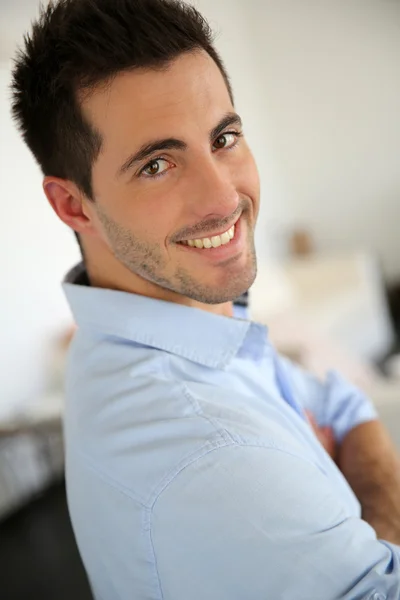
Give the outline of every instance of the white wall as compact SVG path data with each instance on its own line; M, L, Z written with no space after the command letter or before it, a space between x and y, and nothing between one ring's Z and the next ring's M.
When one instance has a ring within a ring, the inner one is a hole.
M1 290L0 333L0 417L12 407L35 401L46 386L46 363L53 338L70 322L70 315L60 287L62 276L80 256L73 235L59 222L49 206L42 190L40 172L16 131L10 117L9 106L9 64L0 64L0 187L1 213L0 256Z
M400 237L398 233L400 221L400 2L393 0L253 0L245 3L247 16L251 25L253 46L250 52L257 64L264 110L258 112L261 127L266 127L265 135L286 185L286 195L289 223L310 225L319 248L326 251L364 246L376 249L389 278L398 278L400 274ZM227 11L225 22L230 19Z
M262 260L279 253L279 235L292 224L303 223L311 226L320 248L327 250L364 245L376 248L390 277L400 276L400 237L397 233L400 210L400 3L396 0L195 0L197 5L220 33L217 42L232 78L239 112L243 115L247 135L259 165L262 183L262 208L257 235L257 244ZM64 272L79 256L74 240L52 213L41 190L41 176L10 120L7 92L9 64L0 67L0 188L3 223L0 238L0 266L2 287L0 365L0 411L11 403L28 401L40 393L45 383L45 352L50 336L68 321L69 315L59 284ZM14 44L36 11L37 0L14 0L12 7L0 2L0 61L14 52Z

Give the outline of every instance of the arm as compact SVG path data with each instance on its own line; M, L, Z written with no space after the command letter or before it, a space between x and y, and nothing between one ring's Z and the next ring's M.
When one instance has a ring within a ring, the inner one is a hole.
M195 600L259 600L284 598L288 600L344 600L384 598L394 600L400 598L400 560L395 547L377 540L373 529L363 521L348 514L325 475L309 461L274 448L235 446L227 446L210 451L183 469L160 495L153 509L151 534L159 578L164 600L190 599Z
M376 531L379 537L400 544L400 487L399 456L384 427L377 419L377 414L371 403L363 393L334 373L328 375L326 382L322 382L285 359L280 359L293 391L304 408L312 413L315 420L313 426L321 442L332 456L334 445L327 427L332 429L336 443L335 457L339 466L356 495L362 507L362 516Z
M358 425L378 419L377 412L372 403L360 390L345 380L337 372L329 372L324 382L284 357L277 356L277 360L283 375L287 380L287 384L292 394L304 410L311 412L316 422L319 427L330 427L333 431L336 442L340 444L348 433Z
M400 545L400 463L398 454L388 434L382 424L378 421L372 421L358 426L351 430L344 439L339 449L338 458L338 464L359 500L362 507L362 517L376 530L378 537Z

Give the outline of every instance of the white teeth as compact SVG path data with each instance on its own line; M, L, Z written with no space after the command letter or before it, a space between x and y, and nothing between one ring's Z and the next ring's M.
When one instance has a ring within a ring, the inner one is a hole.
M216 248L222 245L228 244L233 238L235 234L235 224L226 232L218 236L214 236L210 238L197 239L193 240L188 240L182 243L191 247L195 247L199 249L206 248L204 249Z
M212 246L215 248L216 248L222 245L221 238L221 236L213 236L211 239Z
M228 232L224 232L220 237L221 237L221 244L224 245L230 242L230 238L231 239Z

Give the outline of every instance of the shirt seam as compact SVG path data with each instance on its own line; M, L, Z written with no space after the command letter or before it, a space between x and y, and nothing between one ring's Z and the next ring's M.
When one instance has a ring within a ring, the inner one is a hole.
M319 468L317 464L305 457L301 457L292 451L278 447L274 442L266 443L256 443L243 440L239 441L232 438L228 439L222 437L211 442L208 442L200 449L188 459L181 463L180 467L171 472L161 480L154 493L151 501L150 498L148 506L136 498L130 489L122 485L110 476L94 465L88 455L78 449L77 453L85 460L85 466L100 477L104 482L115 490L140 506L143 511L144 519L144 530L148 533L150 545L152 568L154 572L160 596L160 600L164 598L162 589L161 580L157 565L157 558L152 535L152 520L155 504L172 482L186 469L209 454L222 448L233 447L259 448L269 450L275 450L305 460L313 465L314 467Z
M318 470L323 476L327 477L326 473L318 464L307 457L298 454L292 450L280 447L272 441L270 443L254 442L243 440L237 440L233 439L228 441L223 440L214 442L212 446L207 449L203 448L204 452L199 452L183 463L179 468L174 471L173 475L166 476L160 483L156 491L153 496L153 499L145 509L153 511L155 504L162 494L176 478L182 472L196 462L211 453L220 449L230 447L256 448L268 450L274 450L304 461L310 464Z
M102 479L106 484L110 485L131 499L139 504L142 508L147 509L153 505L151 498L156 498L159 494L158 490L164 485L168 485L168 481L172 481L176 473L181 471L184 466L191 463L201 457L205 453L222 446L245 442L240 436L233 435L226 427L221 424L219 420L209 417L205 413L196 397L191 393L186 383L175 379L170 369L168 357L166 355L162 363L162 370L166 378L177 383L184 397L190 404L195 413L198 417L203 419L213 427L216 438L212 439L206 440L203 445L194 452L182 458L175 469L169 470L167 474L158 483L153 491L149 496L148 502L139 499L131 490L118 481L111 475L100 468L93 461L91 457L80 449L74 451L84 459L86 465Z
M175 469L170 469L168 473L164 476L150 495L147 502L139 499L130 488L124 485L102 469L96 464L95 464L90 456L81 450L74 450L74 453L82 458L84 462L84 466L100 477L103 482L130 499L136 503L145 510L151 510L156 499L164 488L185 468L215 449L239 443L233 438L228 438L221 435L222 431L216 431L217 437L212 440L205 441L203 445L194 452L182 459ZM69 460L67 451L67 470Z
M173 475L170 472L169 477L164 478L162 486L160 482L158 491L155 493L152 504L145 512L145 529L148 531L152 556L152 563L154 567L159 589L161 600L163 600L164 596L162 589L161 580L157 563L157 558L153 540L152 529L152 519L154 506L157 500L173 481L176 477L188 467L217 449L224 447L234 446L238 444L234 440L226 441L215 442L215 445L200 454L199 453L190 460L185 462Z
M170 367L170 363L167 356L163 362L163 371L166 378L176 382L182 391L183 395L193 408L197 416L202 418L212 425L218 434L229 443L236 440L232 433L216 419L207 416L201 406L197 399L190 391L186 383L182 381L177 380L173 375Z
M105 484L110 487L118 493L122 495L132 502L138 504L142 510L145 516L146 514L145 523L150 523L150 519L147 518L148 513L151 512L151 509L135 497L131 490L122 485L92 463L91 459L86 454L81 451L77 451L84 461L84 466L89 469L102 479ZM149 537L151 554L151 569L155 575L156 584L158 588L160 600L164 598L161 586L161 583L158 571L152 536L151 527L147 525L146 529Z
M137 499L130 489L122 485L113 478L94 465L88 455L79 450L75 452L81 456L84 461L84 465L102 479L104 483L140 506L143 512L144 518L144 531L148 533L150 544L152 569L155 573L156 581L159 590L160 600L163 600L164 596L162 590L161 581L157 565L157 560L152 535L152 528L151 524L153 508L156 501L162 493L176 477L180 473L189 466L213 451L223 447L234 446L238 443L234 440L227 440L223 438L213 440L215 442L206 442L206 444L188 459L183 462L178 469L171 472L160 483L153 495L153 500L147 505Z
M220 434L222 438L228 442L234 442L235 440L233 436L229 430L223 425L222 425L218 419L206 415L203 409L197 399L190 391L188 387L185 382L181 382L183 396L188 400L198 416L204 419L209 423L216 429L216 432Z
M299 459L304 460L311 464L326 476L323 470L320 469L318 465L306 457L300 456L292 451L280 448L273 443L267 444L241 441L241 442L232 439L228 441L217 443L206 451L194 457L181 466L172 476L166 477L163 481L163 485L160 483L158 491L155 495L150 507L145 510L145 530L148 531L152 555L152 563L154 567L161 596L161 600L164 598L159 571L158 571L156 551L154 545L152 531L152 522L155 504L164 492L177 477L182 472L196 462L209 454L222 448L235 447L257 448L281 452Z
M151 555L152 563L159 592L160 600L163 600L164 598L161 582L154 545L152 531L152 518L151 520L152 513L152 509L148 509L145 514L146 518L145 523L147 527L150 543Z

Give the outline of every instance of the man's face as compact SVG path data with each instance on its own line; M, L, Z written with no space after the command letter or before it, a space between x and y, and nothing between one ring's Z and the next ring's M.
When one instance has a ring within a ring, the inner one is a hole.
M242 127L232 105L225 82L216 64L206 53L197 52L180 56L165 70L135 70L117 76L109 87L97 91L82 104L85 115L100 132L103 138L102 152L93 166L94 203L90 207L99 236L107 250L133 274L158 289L158 297L170 298L172 291L185 303L185 298L208 304L219 304L236 298L249 288L255 278L256 266L253 234L259 205L259 179L253 157L241 134Z

